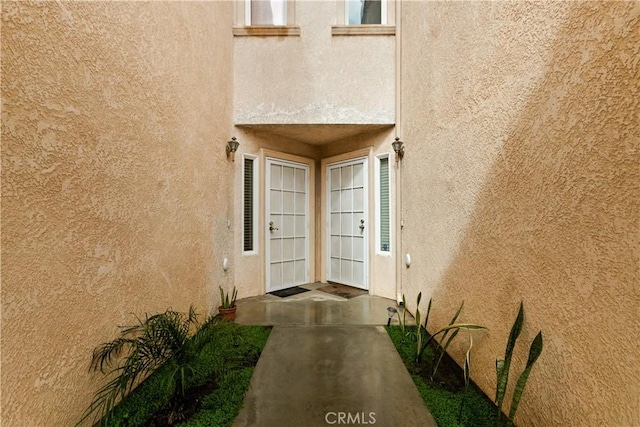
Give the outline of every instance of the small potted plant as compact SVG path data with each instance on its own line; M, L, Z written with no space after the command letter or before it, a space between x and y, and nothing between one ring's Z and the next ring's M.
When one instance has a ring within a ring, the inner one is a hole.
M237 307L236 305L237 291L235 286L230 294L225 292L222 287L219 287L220 291L221 301L221 305L217 308L223 320L233 321L235 320Z

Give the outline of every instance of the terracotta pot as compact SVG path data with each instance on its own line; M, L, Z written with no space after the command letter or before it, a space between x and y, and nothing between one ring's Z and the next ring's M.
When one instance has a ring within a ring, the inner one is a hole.
M230 308L222 308L222 306L221 306L217 308L223 320L231 321L235 321L237 306L234 306Z

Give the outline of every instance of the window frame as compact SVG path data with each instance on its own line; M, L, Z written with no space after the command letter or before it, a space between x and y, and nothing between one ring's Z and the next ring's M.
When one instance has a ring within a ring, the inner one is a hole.
M259 222L259 193L260 189L259 184L259 165L258 156L249 154L243 154L242 159L242 228L242 249L243 255L255 255L259 253ZM245 241L245 211L246 207L245 202L245 176L246 160L251 160L252 162L252 212L252 250L246 250L244 245Z

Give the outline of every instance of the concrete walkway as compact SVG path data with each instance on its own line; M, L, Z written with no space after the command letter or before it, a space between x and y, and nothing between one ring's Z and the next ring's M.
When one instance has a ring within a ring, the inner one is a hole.
M393 301L366 295L349 300L330 298L319 300L312 294L305 298L274 300L268 296L239 303L238 321L245 324L248 319L256 320L257 313L275 313L277 320L257 365L241 411L233 426L283 427L345 425L412 426L436 426L383 326L373 326L387 323L386 306L394 305ZM294 317L287 317L280 309L272 310L258 306L272 303L279 306L286 300ZM358 315L350 308L360 305L367 307L373 305L382 309ZM331 313L331 322L321 315L309 315L308 309L318 313ZM336 324L340 316L335 313L347 313L342 319L348 324ZM256 324L266 324L270 318Z

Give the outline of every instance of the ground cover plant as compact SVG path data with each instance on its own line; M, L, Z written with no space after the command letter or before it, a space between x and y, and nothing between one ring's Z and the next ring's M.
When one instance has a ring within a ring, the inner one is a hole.
M270 332L269 328L253 326L243 326L209 317L201 324L192 308L188 313L179 313L171 310L138 320L136 325L123 329L119 337L96 348L93 354L91 368L106 373L108 381L95 395L94 400L78 424L96 423L102 426L146 426L185 425L189 426L210 425L220 426L231 425L240 409L251 375Z
M461 427L465 426L490 427L495 427L495 405L472 381L466 382L467 378L460 367L445 353L440 360L438 348L434 339L423 349L421 361L416 362L416 326L404 326L408 333L403 334L401 326L388 326L387 331L410 374L420 394L439 427ZM432 378L433 360L437 354L440 361L439 366Z
M512 354L524 320L524 310L521 302L517 318L511 330L504 358L496 360L497 382L495 403L470 380L471 354L473 343L472 330L486 329L479 325L457 322L464 304L460 306L449 324L430 335L427 331L427 326L432 303L429 299L425 322L421 324L421 314L419 308L421 294L417 295L416 326L406 326L406 309L401 317L398 312L400 326L387 326L387 331L410 374L421 396L440 427L456 427L513 426L516 411L530 373L533 366L542 351L542 332L538 333L531 345L526 365L517 382L508 418L501 410L506 388ZM460 330L469 330L469 344L462 369L446 352L450 343L458 334ZM406 301L403 295L403 302L406 308ZM440 334L439 340L435 339Z

